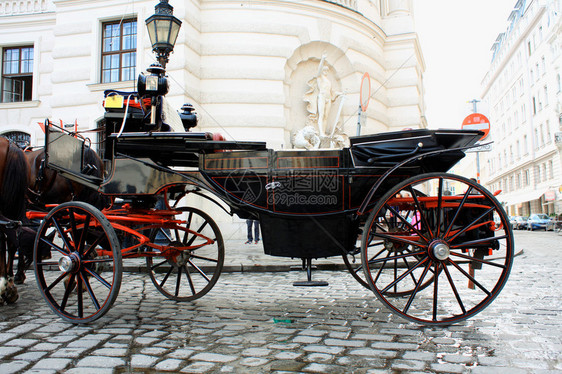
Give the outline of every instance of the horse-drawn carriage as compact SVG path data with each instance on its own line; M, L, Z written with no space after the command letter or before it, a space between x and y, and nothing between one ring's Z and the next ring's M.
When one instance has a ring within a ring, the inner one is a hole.
M111 201L111 205L101 210L84 202L73 201L54 206L50 211L29 211L29 218L41 220L34 247L35 272L40 291L53 311L66 321L83 324L104 316L117 297L122 279L122 260L145 257L147 271L157 289L168 298L179 301L191 301L204 295L217 283L224 261L225 245L219 228L206 211L184 203L187 197L214 203L232 215L260 220L265 254L302 259L308 278L299 285L318 285L311 278L312 259L340 256L353 276L393 312L415 322L432 325L448 324L468 318L485 308L498 294L506 282L513 261L513 238L507 216L494 195L472 180L446 173L482 135L477 131L437 130L411 130L351 138L351 146L340 150L270 150L264 142L216 141L212 134L190 132L194 120L188 111L182 118L185 132L162 131L161 103L154 94L147 102L147 94L110 92L111 104L106 110L104 158L109 166L104 178L90 175L91 165L84 162L85 138L51 125L46 126L46 166L73 181L92 188Z

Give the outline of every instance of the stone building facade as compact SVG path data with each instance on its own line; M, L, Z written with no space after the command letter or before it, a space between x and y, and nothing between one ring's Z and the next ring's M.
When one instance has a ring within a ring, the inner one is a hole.
M483 182L492 191L503 190L499 198L510 215L527 215L534 213L558 214L562 213L562 46L562 0L518 0L509 18L509 25L506 31L500 34L492 47L493 57L489 71L483 81L483 99L490 107L491 139L494 143L492 152L482 153Z
M182 27L167 69L171 84L168 100L178 110L184 102L192 103L200 116L198 131L221 132L227 139L267 141L270 148L291 148L295 132L305 126L308 113L304 96L324 54L332 87L343 94L333 103L329 122L339 124L348 135L356 135L361 80L365 72L369 73L372 99L363 120L362 134L410 128L425 127L422 77L424 62L413 23L412 0L286 0L272 1L252 0L234 1L218 0L184 1L170 0L175 16L182 20ZM0 46L3 62L0 110L0 132L39 146L43 141L42 129L37 124L46 118L85 130L96 128L103 116L103 91L107 89L135 91L136 76L155 61L144 22L154 11L157 0L63 0L9 1L1 0L0 5ZM95 133L90 133L94 144L98 140Z

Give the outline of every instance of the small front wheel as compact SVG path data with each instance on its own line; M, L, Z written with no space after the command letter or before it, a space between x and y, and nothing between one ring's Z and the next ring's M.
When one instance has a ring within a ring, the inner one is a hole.
M45 217L37 233L33 252L35 273L40 292L52 310L63 319L72 323L87 323L102 317L111 307L119 292L122 276L122 262L119 242L114 230L105 216L97 209L89 204L81 202L67 202L52 209Z
M221 273L224 261L224 243L218 226L207 214L197 209L189 207L183 207L176 209L182 213L175 218L182 222L181 224L171 223L153 230L150 239L160 252L161 256L153 257L147 257L146 261L149 274L153 283L159 292L170 299L178 301L190 301L201 297L210 291L217 281Z

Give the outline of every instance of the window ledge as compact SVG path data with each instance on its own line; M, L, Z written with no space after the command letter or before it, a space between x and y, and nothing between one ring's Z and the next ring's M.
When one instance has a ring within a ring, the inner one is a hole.
M124 90L133 91L135 90L136 82L135 80L128 80L130 81L125 81L105 83L93 83L87 85L88 89L92 92L104 91L108 89Z
M38 107L42 101L38 100L31 100L33 101L16 102L0 103L0 109L12 109L29 108Z

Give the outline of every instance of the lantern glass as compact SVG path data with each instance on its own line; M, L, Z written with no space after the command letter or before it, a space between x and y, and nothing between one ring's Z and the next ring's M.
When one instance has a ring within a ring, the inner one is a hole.
M167 0L160 0L160 3L155 6L155 13L146 20L146 24L152 46L153 51L157 53L157 58L161 65L164 66L168 60L169 53L172 52L181 27L181 21L177 18L173 16L173 7L169 4Z

